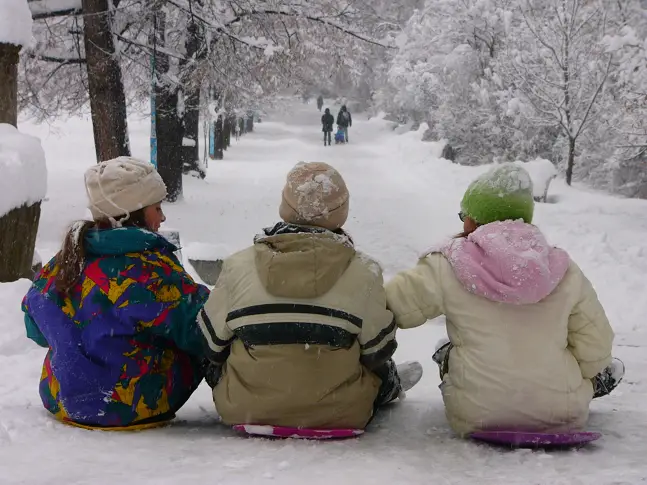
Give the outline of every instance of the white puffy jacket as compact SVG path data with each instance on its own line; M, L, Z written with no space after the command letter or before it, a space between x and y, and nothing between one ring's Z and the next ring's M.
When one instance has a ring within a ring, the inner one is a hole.
M591 379L610 363L614 335L604 311L590 282L563 251L549 247L537 228L528 224L507 222L484 225L467 238L455 240L440 251L423 257L415 268L399 274L386 286L387 302L400 328L412 328L445 314L448 335L454 346L449 356L449 369L441 385L447 416L453 429L462 435L481 429L495 428L552 431L580 429L585 426L593 391Z

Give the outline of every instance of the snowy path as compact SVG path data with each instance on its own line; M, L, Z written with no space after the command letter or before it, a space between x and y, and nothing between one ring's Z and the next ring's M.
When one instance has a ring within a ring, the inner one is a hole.
M647 329L643 324L647 310L647 202L617 199L566 187L557 181L553 190L557 203L539 205L536 220L552 241L568 250L592 280L617 331L616 353L627 365L626 381L612 396L594 403L589 429L602 431L605 437L585 450L555 453L497 450L455 438L446 424L438 385L439 378L431 357L436 340L445 332L437 322L399 334L398 361L416 359L423 363L426 373L420 384L408 393L407 399L383 411L360 440L330 443L244 439L217 423L209 390L204 384L181 412L176 423L168 428L132 434L89 432L55 423L43 409L36 389L44 352L25 339L19 307L24 285L0 286L0 483L5 484L110 484L127 482L160 485L195 482L219 484L344 484L570 484L635 484L647 481L647 409L644 404L647 391ZM416 256L441 238L459 231L458 202L468 182L484 168L458 167L435 158L438 146L419 142L419 134L394 135L382 121L365 121L357 114L348 146L323 147L316 108L296 104L294 114L274 113L228 151L224 162L212 162L206 182L185 178L185 200L166 208L169 225L181 230L184 246L197 242L225 244L231 252L250 244L256 231L275 222L285 173L299 160L331 162L344 174L351 192L351 217L347 227L360 248L382 261L387 277L415 263ZM49 200L44 205L38 247L45 259L56 251L66 224L85 213L82 173L94 160L91 127L87 121L70 120L48 135L48 127L22 126L24 130L43 137L50 170ZM146 122L130 120L134 155L145 157L148 143Z

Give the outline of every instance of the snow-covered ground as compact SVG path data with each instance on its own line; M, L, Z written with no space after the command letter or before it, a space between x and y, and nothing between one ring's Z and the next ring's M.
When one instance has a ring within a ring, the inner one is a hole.
M409 392L406 399L381 412L364 436L356 440L322 443L241 438L217 422L208 386L203 385L170 427L137 433L89 432L56 423L42 407L37 390L44 351L25 338L19 301L29 285L26 281L0 287L0 484L101 484L128 483L166 485L182 483L238 484L377 484L582 485L639 484L647 481L647 325L647 201L618 199L580 189L570 189L557 179L550 188L549 204L538 204L536 221L552 242L568 250L594 283L616 331L615 354L627 363L625 382L609 397L593 402L590 429L603 432L604 438L580 451L556 452L506 451L455 438L445 421L436 367L431 358L436 340L445 334L439 321L400 334L396 361L419 359L427 372L418 386ZM355 115L349 145L324 148L319 125L320 114L313 105L294 104L290 113L276 111L226 152L226 161L210 162L207 180L185 179L185 200L165 207L169 227L180 229L183 246L205 249L198 243L218 244L232 252L249 244L260 228L275 223L285 174L298 161L327 161L340 169L351 191L351 216L347 227L361 249L382 261L387 277L414 264L419 253L460 229L459 201L469 181L485 168L458 167L438 158L439 145L420 142L421 133L394 134L385 122ZM95 160L90 120L72 119L52 127L21 124L21 131L40 136L48 158L49 178L48 200L44 204L37 249L45 260L56 252L67 224L86 215L82 173ZM130 124L134 155L147 158L148 128L146 120L132 118Z

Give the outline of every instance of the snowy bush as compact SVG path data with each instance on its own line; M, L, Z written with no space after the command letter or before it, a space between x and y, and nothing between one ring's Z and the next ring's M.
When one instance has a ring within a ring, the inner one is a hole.
M34 137L20 133L14 126L7 124L0 124L0 217L13 209L26 205L31 205L41 200L45 197L47 189L47 171L44 152L38 139Z
M574 0L426 0L423 8L412 16L398 39L398 50L390 67L387 85L376 98L384 102L383 109L400 117L429 122L432 138L445 139L456 150L456 162L470 165L539 158L552 160L560 171L598 187L640 194L647 192L647 185L638 189L637 173L647 172L647 167L636 162L647 148L647 5L637 0L618 2L581 2Z
M527 162L515 161L515 164L522 166L528 172L533 183L533 196L536 201L546 201L548 189L551 182L557 175L557 170L554 164L550 160L539 158Z

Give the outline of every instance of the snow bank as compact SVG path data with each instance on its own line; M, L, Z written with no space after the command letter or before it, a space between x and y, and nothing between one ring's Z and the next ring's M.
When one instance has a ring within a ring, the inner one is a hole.
M45 159L45 155L38 138L20 133L14 126L7 124L0 124L0 217L11 210L26 204L30 205L39 201L45 197L47 189L47 169ZM11 0L0 0L0 2L6 2Z
M0 0L0 43L7 43L22 46L26 46L31 43L32 35L32 15L28 5L27 0Z
M533 185L533 196L536 198L543 198L546 194L549 185L552 179L556 177L558 173L556 168L553 163L546 159L538 158L527 162L519 161L513 162L516 164L526 169L532 179Z

